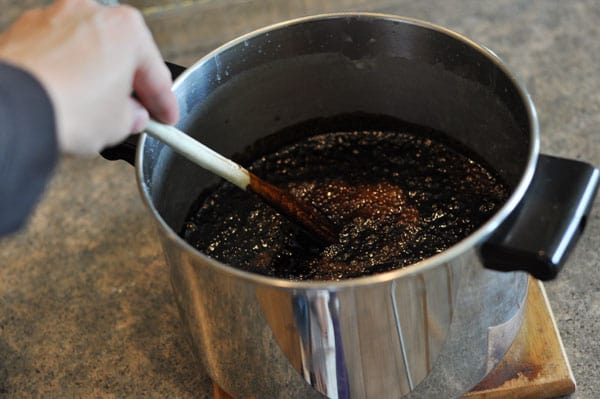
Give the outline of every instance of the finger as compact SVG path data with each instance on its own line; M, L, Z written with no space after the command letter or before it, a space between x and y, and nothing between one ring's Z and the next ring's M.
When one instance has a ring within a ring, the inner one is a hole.
M139 52L138 64L137 64L133 82L133 88L140 102L149 112L153 117L163 122L172 124L176 122L178 118L178 105L175 97L171 90L172 82L170 73L162 58L149 30L140 14L136 13L136 18L139 22L140 38L140 42L136 48Z
M92 146L89 139L85 141L91 146L92 150L97 152L106 147L118 144L124 140L128 135L141 132L147 125L149 118L148 112L135 98L131 97L127 99L126 106L120 106L119 111L114 114L110 124L101 126L102 134L95 135L101 138L95 146ZM74 153L84 153L80 145Z
M128 130L132 133L137 133L143 130L146 126L149 120L149 116L148 112L138 101L131 97L130 107L133 109L131 113L132 117L131 128Z
M155 61L147 62L138 69L134 77L133 88L140 102L154 118L169 124L174 124L178 119L178 105L175 97L171 90L172 83L170 74L162 59L156 63Z

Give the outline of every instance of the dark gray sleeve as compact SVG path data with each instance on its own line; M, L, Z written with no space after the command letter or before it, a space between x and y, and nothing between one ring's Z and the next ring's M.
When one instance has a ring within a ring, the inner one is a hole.
M24 70L8 64L0 62L0 236L15 231L24 224L41 195L57 161L58 153L54 110L49 96L37 79Z

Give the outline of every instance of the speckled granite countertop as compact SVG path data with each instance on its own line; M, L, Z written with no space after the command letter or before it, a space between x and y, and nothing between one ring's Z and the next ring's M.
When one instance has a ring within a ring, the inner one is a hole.
M210 398L212 393L209 379L193 357L180 326L170 287L168 273L152 222L137 193L133 169L121 162L112 163L99 159L64 159L60 164L46 194L24 232L0 240L0 397L149 397ZM166 58L186 65L215 45L257 26L305 14L336 10L362 10L388 12L423 19L449 27L495 50L524 81L537 105L542 131L542 152L585 160L600 166L600 7L597 1L395 1L332 1L323 6L317 1L289 2L281 0L255 1L216 1L179 2L180 8L171 6L175 1L132 2L145 7L145 13ZM600 264L600 207L598 203L587 223L587 231L559 280L545 285L578 385L574 398L596 398L600 393ZM20 8L37 2L2 1L3 26L18 13ZM206 34L187 28L180 15L192 16Z

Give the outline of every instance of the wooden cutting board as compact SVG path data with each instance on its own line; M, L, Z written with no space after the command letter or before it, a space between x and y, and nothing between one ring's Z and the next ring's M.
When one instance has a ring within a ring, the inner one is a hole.
M462 397L465 399L536 398L552 398L572 393L576 390L576 384L542 283L530 278L526 312L522 326L513 344L501 362L470 392Z
M542 283L530 278L526 312L522 326L514 342L501 362L470 392L462 397L465 399L504 399L525 398L537 399L552 398L572 393L576 390L575 382L544 288ZM220 388L214 383L214 399L235 399Z

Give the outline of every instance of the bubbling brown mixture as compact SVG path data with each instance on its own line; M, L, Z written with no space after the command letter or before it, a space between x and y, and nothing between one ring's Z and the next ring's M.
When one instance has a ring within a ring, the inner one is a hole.
M289 191L302 200L313 204L335 223L340 232L337 242L325 247L317 246L301 231L257 198L225 182L207 191L199 198L183 228L182 235L195 248L217 260L247 271L291 280L340 280L378 273L407 266L443 251L464 238L486 221L507 198L509 189L490 171L452 146L410 131L375 130L324 133L300 140L255 160L248 169L267 181Z

